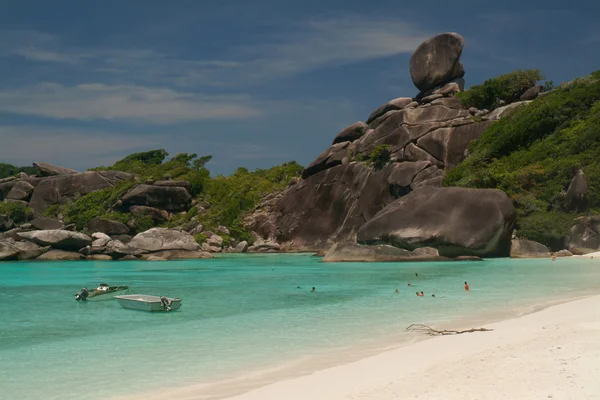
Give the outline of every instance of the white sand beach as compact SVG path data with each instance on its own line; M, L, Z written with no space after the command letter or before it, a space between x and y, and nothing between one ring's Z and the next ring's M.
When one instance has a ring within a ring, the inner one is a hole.
M485 326L493 331L434 337L353 362L325 369L309 374L272 383L227 398L231 400L322 400L461 399L587 399L600 398L600 295L550 307L535 313ZM222 398L210 386L199 385L128 398L188 400L197 399ZM232 381L227 391L232 394L244 391L247 383L237 386Z

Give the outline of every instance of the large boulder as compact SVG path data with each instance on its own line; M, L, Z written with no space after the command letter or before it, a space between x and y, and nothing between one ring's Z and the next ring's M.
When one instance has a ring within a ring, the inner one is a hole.
M448 258L440 257L437 249L417 249L413 251L409 251L388 245L375 245L371 246L363 245L351 242L336 243L326 252L322 262L388 262L411 261L434 261L445 260Z
M90 171L87 172L56 176L49 177L41 180L34 189L30 202L30 207L38 214L43 214L46 209L51 206L57 204L64 204L80 196L99 190L111 187L124 180L132 179L135 175L125 173L118 171Z
M512 203L504 192L493 189L441 188L426 186L418 189L388 205L359 229L357 239L358 243L371 245L386 244L408 250L413 250L420 247L432 247L438 249L440 255L448 257L466 256L509 256L511 236L514 227L516 216Z
M565 240L565 247L574 254L580 255L595 252L600 250L600 216L595 216L591 217L580 217L574 220L574 224L571 228Z
M410 72L414 85L421 91L426 91L456 78L462 78L464 75L464 69L460 61L460 57L462 53L464 45L464 39L459 35L455 33L442 33L431 38L422 43L415 51L410 61Z
M356 233L357 229L386 205L395 200L388 183L388 178L399 164L390 164L376 170L359 163L352 163L337 166L326 170L294 185L281 194L266 201L245 219L245 224L250 230L259 233L261 237L274 239L285 248L310 251L329 248L333 242L347 239Z
M174 260L197 259L202 259L213 258L213 255L211 253L204 251L197 251L175 250L166 250L153 253L148 257L157 257L166 260Z
M26 241L22 241L18 242L10 238L6 238L1 240L0 241L0 253L4 253L6 258L9 253L16 253L9 259L27 260L34 259L41 255L50 250L50 246L41 247L33 243Z
M547 258L551 256L550 250L542 244L534 241L521 239L512 239L511 245L510 256L513 258Z
M370 124L378 118L382 116L391 111L400 110L404 108L413 102L413 98L401 97L403 98L398 98L391 100L379 107L374 111L371 114L367 119L366 123Z
M81 253L59 250L51 250L37 257L37 260L48 261L70 261L81 260L85 258Z
M136 186L124 195L121 200L123 206L127 208L137 205L153 207L175 212L182 211L187 211L191 205L191 196L185 187L178 186L163 186L142 184Z
M54 249L77 251L82 248L92 244L92 239L88 236L82 233L63 230L44 230L40 231L21 232L17 235L29 241L41 246L50 246Z
M360 121L347 127L337 134L332 144L340 143L349 141L350 142L354 141L358 139L365 133L367 126L364 122Z
M129 233L129 227L126 225L118 221L102 218L95 217L87 225L87 230L94 232L100 232L104 233L108 235L118 235L125 234Z
M59 229L63 228L63 223L57 219L46 217L37 217L31 221L31 226L38 230L52 230Z
M38 170L40 176L46 176L44 177L53 176L76 174L78 173L78 171L71 169L63 167L57 166L51 164L39 162L34 162L33 167Z
M12 187L10 191L6 196L6 199L27 201L31 195L35 187L29 182L24 180L22 180L15 183Z
M200 246L189 233L173 229L163 228L153 228L135 236L128 245L133 248L149 252L153 252L165 250L179 250L198 251Z
M586 204L586 197L588 189L587 181L585 176L583 170L579 170L575 176L572 179L567 190L564 201L564 205L566 210L571 211L584 209Z
M310 164L302 171L302 178L305 179L317 173L341 164L344 158L349 156L349 153L347 149L350 144L349 140L341 143L335 143L328 149L322 153Z
M247 242L245 241L243 241L239 243L230 251L233 253L243 253L247 252L249 246Z

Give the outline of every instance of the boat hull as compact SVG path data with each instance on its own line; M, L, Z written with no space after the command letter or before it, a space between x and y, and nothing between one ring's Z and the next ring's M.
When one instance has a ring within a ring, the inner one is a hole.
M170 310L164 307L159 296L141 295L132 294L134 295L130 295L114 296L123 308L141 311L155 312L166 311L171 311L178 310L181 306L181 299L173 298L167 298L170 302Z
M128 293L130 291L129 288L125 287L124 289L121 289L104 293L100 293L88 296L87 301L93 301L91 302L99 301L103 301L110 300L114 299L115 296L120 295L124 295Z

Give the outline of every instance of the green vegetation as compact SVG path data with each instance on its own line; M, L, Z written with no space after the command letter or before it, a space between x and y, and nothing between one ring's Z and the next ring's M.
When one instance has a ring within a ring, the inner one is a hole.
M164 149L132 154L117 162L112 166L106 167L104 166L91 169L96 171L107 170L114 170L133 173L138 175L142 180L163 180L167 179L176 180L185 180L190 182L190 191L193 196L197 195L202 191L204 183L209 177L209 171L205 168L205 164L211 160L212 156L207 156L199 157L195 154L182 153L178 154L166 162L164 161L168 154Z
M0 202L0 214L8 215L16 224L25 223L33 218L33 213L31 209L24 204L20 202L13 202L10 201L6 202Z
M33 175L38 173L36 169L32 167L18 167L10 164L4 163L0 163L0 179L14 176L21 172L24 172L29 175Z
M114 187L108 188L93 192L81 197L74 201L63 206L61 210L66 224L75 223L78 229L84 229L88 222L95 217L105 217L122 221L127 221L127 216L122 214L117 213L112 209L122 195L134 186L135 182L133 180L120 183Z
M250 235L243 227L242 220L245 213L252 210L262 197L273 192L286 188L292 179L299 177L304 167L293 161L268 169L258 170L251 172L244 168L240 168L233 174L229 176L218 176L207 181L205 188L200 198L203 203L209 206L205 212L197 218L208 229L213 229L220 225L228 226L232 236L238 240L252 241Z
M370 153L368 158L375 168L381 168L390 161L391 155L391 150L392 146L384 144L385 145L379 145L374 148Z
M534 86L537 82L545 79L538 68L535 70L518 70L486 81L481 85L476 85L467 90L456 95L466 108L475 107L479 109L493 109L497 107L501 101L508 103L518 101L520 96L528 89ZM552 83L548 82L545 89L551 89Z
M587 209L585 213L600 213L600 118L600 70L586 78L577 80L535 100L529 105L520 109L513 115L491 126L480 138L469 145L470 156L447 175L444 181L444 185L483 188L497 188L503 190L512 198L518 214L517 236L541 242L554 249L562 246L562 241L577 214L568 212L563 207L564 193L578 169L583 170L588 182Z

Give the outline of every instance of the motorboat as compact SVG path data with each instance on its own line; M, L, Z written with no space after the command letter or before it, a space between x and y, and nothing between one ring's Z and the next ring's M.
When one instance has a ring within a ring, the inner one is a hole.
M123 295L115 296L120 305L124 308L145 311L171 311L179 309L181 306L181 299L177 298L170 298L163 296L159 296L140 294L131 294L129 295Z
M78 301L98 301L109 300L113 299L117 295L122 295L128 293L130 290L128 286L120 285L122 286L110 286L105 283L101 283L96 289L90 290L86 288L82 288L80 292L75 295L75 299Z

